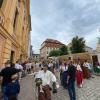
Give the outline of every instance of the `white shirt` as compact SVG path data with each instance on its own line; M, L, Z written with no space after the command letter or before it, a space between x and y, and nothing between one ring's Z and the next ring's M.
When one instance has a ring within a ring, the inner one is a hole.
M67 71L68 70L68 66L65 66L61 65L60 68L62 71Z
M48 67L50 68L54 65L52 63L49 63Z
M20 64L16 63L15 66L16 69L20 69L23 70L23 68Z
M43 86L48 85L50 85L51 82L56 82L56 78L54 74L51 72L47 70L46 72L42 71L36 72L36 74L35 78L41 78L42 80L42 84Z
M43 71L37 71L39 72L34 72L33 76L34 74L35 76L35 80L37 78L41 78L42 80L43 75Z
M87 62L82 65L86 67L89 69L91 69L90 64Z
M77 68L78 71L82 71L81 66L78 64L76 68Z
M26 66L27 69L31 68L32 64L33 63L27 63Z

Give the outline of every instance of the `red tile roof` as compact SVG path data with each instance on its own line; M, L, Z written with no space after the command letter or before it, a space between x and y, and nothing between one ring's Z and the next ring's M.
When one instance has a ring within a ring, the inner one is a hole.
M48 43L50 42L51 43L64 44L60 42L60 41L52 39L47 39L43 42Z

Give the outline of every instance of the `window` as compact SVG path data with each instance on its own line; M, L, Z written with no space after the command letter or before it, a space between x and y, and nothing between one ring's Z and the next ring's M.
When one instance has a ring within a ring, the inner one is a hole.
M14 56L15 52L13 51L11 51L10 60L12 63L14 60Z
M13 25L14 29L16 25L16 22L18 14L18 10L16 9L14 21Z
M0 0L0 9L2 7L3 1L4 0Z

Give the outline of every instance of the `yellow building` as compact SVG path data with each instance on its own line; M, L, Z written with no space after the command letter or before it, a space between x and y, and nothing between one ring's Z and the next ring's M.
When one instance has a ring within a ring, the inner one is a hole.
M0 66L1 66L8 60L10 60L14 62L19 59L22 60L24 60L28 58L29 45L30 39L31 20L30 19L30 0L0 0Z

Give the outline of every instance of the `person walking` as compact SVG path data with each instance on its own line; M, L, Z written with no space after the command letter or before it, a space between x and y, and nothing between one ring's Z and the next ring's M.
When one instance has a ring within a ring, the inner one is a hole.
M36 84L37 84L39 83L37 82L42 83L38 86L38 100L51 100L51 89L50 85L52 81L53 85L53 93L56 93L57 92L56 87L56 78L54 74L50 71L48 69L48 65L46 64L44 65L43 66L43 70L37 72L35 76L36 80ZM41 79L41 82L40 81Z
M82 87L83 83L83 72L81 68L81 65L78 63L76 67L76 75L77 85L79 88Z
M90 71L91 69L89 62L86 60L85 61L83 64L84 69L83 69L84 71L83 76L84 74L84 78L90 79L91 75Z
M76 70L75 65L74 67L72 61L70 61L68 68L68 72L67 81L67 85L68 91L70 98L70 100L76 100L76 96L75 87L75 82Z
M1 70L1 72L0 72L0 76L2 80L2 82L1 82L1 89L2 89L3 97L4 100L11 100L11 99L9 99L9 96L7 95L7 93L10 93L7 89L9 85L9 84L12 84L12 77L13 77L13 79L15 78L15 79L18 79L18 75L17 74L21 70L18 70L16 68L11 66L11 64L10 61L8 61L5 63L5 68ZM12 96L12 93L9 95ZM11 88L10 88L11 91ZM15 74L16 74L16 75ZM14 75L14 76L13 76Z
M23 68L21 64L20 65L20 61L16 61L15 68L18 70L20 70L19 74L18 72L19 80L23 79L22 78L22 74Z
M48 70L51 71L53 67L53 63L52 62L53 61L49 62L48 66Z

